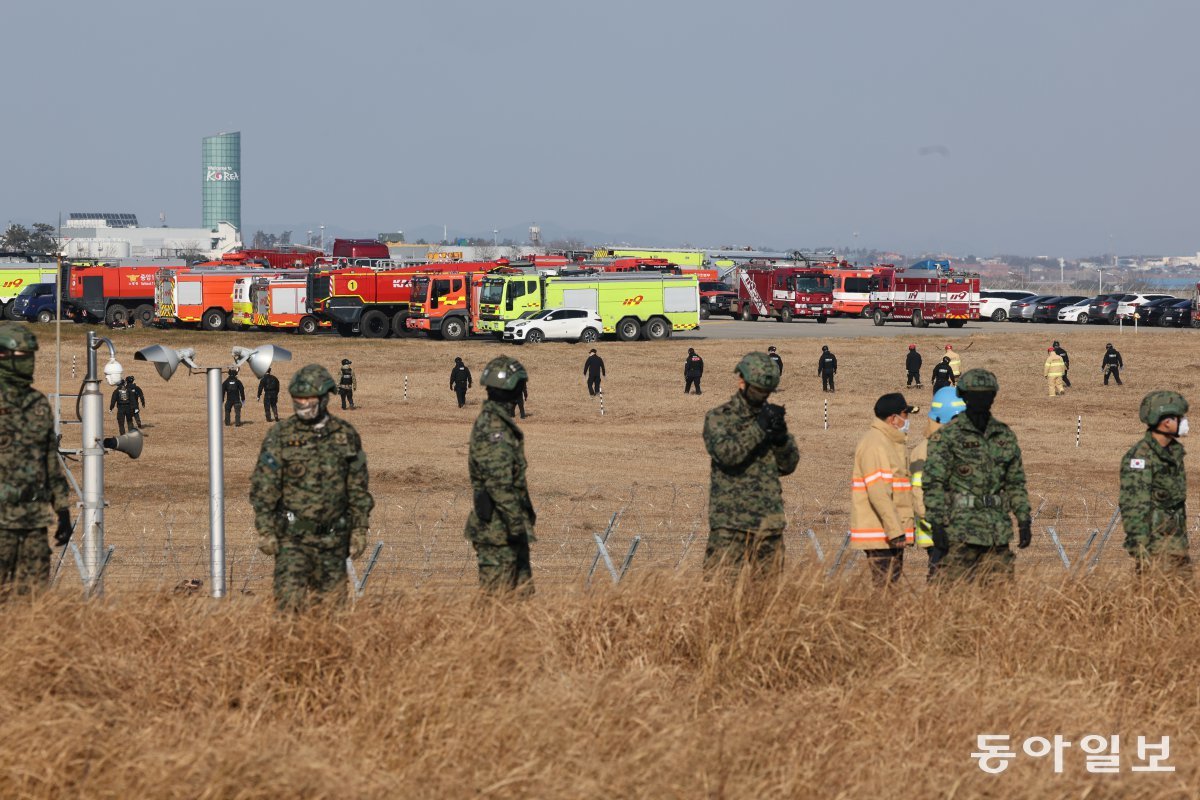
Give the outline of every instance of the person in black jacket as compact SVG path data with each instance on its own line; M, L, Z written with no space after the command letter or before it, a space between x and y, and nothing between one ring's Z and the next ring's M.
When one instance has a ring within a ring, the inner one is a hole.
M685 390L685 394L689 393L693 384L695 388L695 394L700 395L701 391L700 383L704 367L703 358L696 354L694 348L689 348L684 367Z
M916 348L916 344L909 344L906 359L907 382L905 386L911 386L915 383L917 389L922 388L922 383L920 373L923 361L922 357Z
M472 376L470 370L465 365L461 357L455 357L455 365L452 369L450 376L450 387L456 394L459 408L464 408L467 390L472 387Z
M241 411L245 398L245 389L241 381L237 378L238 368L230 368L227 377L222 384L222 389L224 401L224 426L231 426L231 411L235 412L236 426L242 426Z
M952 385L953 379L953 373L948 356L944 356L941 361L934 367L931 376L934 394L943 387Z
M1120 369L1123 368L1123 360L1121 354L1114 348L1113 344L1107 343L1106 350L1102 362L1103 379L1104 385L1108 385L1110 376L1116 380L1117 385L1123 385L1120 375Z
M1064 386L1069 388L1071 385L1069 378L1069 356L1065 350L1057 340L1053 342L1052 347L1056 354L1062 358L1064 362L1064 373L1062 378Z
M272 374L269 368L259 381L256 396L263 401L266 421L279 421L278 408L278 397L280 390L280 382L277 377Z
M777 349L774 345L768 346L767 355L776 366L781 376L783 371L783 359L777 354Z
M518 412L521 419L526 419L525 402L528 396L528 381L527 379L520 382L517 391L515 401Z
M835 392L835 382L834 377L837 370L837 360L834 354L829 351L828 345L822 345L822 353L818 362L818 374L822 380L822 391Z
M145 396L143 391L140 387L136 385L134 376L131 375L126 377L126 382L133 394L134 403L132 412L133 414L133 420L137 428L141 429L143 425L140 415L140 408L146 406Z
M591 349L587 358L583 366L583 374L587 376L587 383L589 395L594 396L601 392L601 379L606 375L604 362L597 354L596 349Z
M127 427L131 430L136 428L133 419L133 415L136 401L132 390L127 382L120 382L113 393L110 403L110 410L116 409L119 434L125 434Z

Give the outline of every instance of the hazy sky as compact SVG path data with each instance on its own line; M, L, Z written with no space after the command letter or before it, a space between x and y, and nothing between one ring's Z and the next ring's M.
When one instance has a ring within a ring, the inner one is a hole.
M780 2L497 0L410 2L142 2L9 3L0 58L8 90L0 219L53 221L60 211L133 211L148 225L163 211L172 225L200 224L200 140L223 129L242 131L243 227L324 224L368 232L448 224L452 235L522 230L534 219L548 230L582 230L665 243L839 246L1065 255L1199 251L1200 109L1199 5L1192 0L1117 0Z

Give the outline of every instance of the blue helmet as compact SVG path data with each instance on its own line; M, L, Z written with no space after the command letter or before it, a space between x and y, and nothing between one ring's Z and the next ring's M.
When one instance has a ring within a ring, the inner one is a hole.
M946 386L939 389L933 396L929 412L929 418L940 424L945 424L959 414L966 410L966 404L959 395L957 389L952 386Z

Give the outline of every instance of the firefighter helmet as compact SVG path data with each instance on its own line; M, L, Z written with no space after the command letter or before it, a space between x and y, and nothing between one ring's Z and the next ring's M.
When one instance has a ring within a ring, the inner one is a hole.
M778 386L780 378L779 370L772 359L766 353L758 352L751 352L744 356L736 367L735 372L741 376L747 384L764 390L772 391Z
M1139 419L1149 427L1156 427L1164 416L1184 416L1188 411L1188 404L1185 398L1177 392L1168 390L1158 390L1147 394L1141 403L1139 411Z
M959 380L957 386L960 392L968 392L972 391L983 392L998 392L999 384L994 374L987 370L975 368L965 372Z
M939 424L945 424L959 414L966 410L966 406L956 388L952 386L942 386L933 396L928 417Z
M324 367L316 364L309 364L297 371L290 380L288 389L290 396L304 398L324 396L335 390L336 386L334 379Z
M490 361L481 374L480 382L484 386L504 390L511 390L516 388L520 382L528 378L527 372L520 362L513 358L505 356L498 356Z
M38 348L37 339L27 326L12 322L1 322L0 327L0 349L15 351L35 352Z

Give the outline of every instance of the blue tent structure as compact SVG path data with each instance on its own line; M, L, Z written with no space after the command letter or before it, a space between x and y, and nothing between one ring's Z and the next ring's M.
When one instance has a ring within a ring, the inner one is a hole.
M938 260L926 259L913 264L907 268L913 270L921 269L924 270L947 270L951 269L949 260Z

